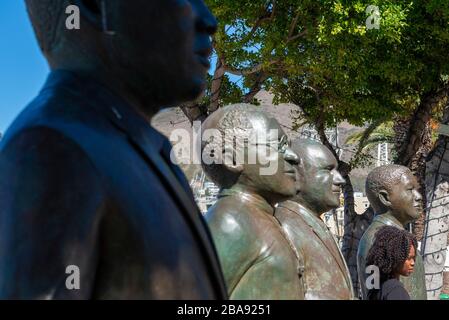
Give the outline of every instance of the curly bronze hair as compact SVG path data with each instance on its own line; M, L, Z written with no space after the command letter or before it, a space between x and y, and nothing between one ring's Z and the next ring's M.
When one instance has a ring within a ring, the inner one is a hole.
M237 152L238 148L244 148L246 144L250 141L253 129L252 117L262 118L266 122L270 116L262 113L260 109L253 105L242 103L224 106L207 120L203 125L203 130L208 129L216 129L221 135L222 139L216 139L216 137L210 137L204 141L201 141L201 154L207 156L213 153L218 161L208 164L202 163L202 168L209 179L222 188L230 188L238 179L240 173L231 172L223 163L225 163L224 156L226 145L234 147L233 152ZM208 127L209 120L214 119L214 115L220 117L217 122L211 121L212 127Z
M417 241L414 235L405 230L401 230L392 226L384 226L377 231L375 235L375 239L373 244L369 251L366 262L366 266L373 265L378 266L380 273L380 279L381 283L394 277L399 268L404 264L408 257L410 249L412 245L417 251Z
M409 168L401 165L390 164L378 167L372 170L367 176L365 188L368 199L372 207L377 214L383 213L389 209L382 203L379 198L379 191L383 189L387 191L387 192L391 192L400 181L403 175L413 175Z

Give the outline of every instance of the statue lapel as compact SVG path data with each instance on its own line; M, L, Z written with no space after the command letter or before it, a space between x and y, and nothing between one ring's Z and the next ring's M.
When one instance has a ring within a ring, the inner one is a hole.
M132 147L139 153L154 170L182 213L195 236L199 238L199 244L205 251L204 255L209 264L211 271L215 274L217 291L221 293L222 298L227 297L227 291L224 285L224 280L216 251L208 228L193 198L184 187L189 187L185 181L179 180L180 172L173 169L164 157L164 150L164 142L167 140L162 136L146 122L124 108L120 108L120 104L112 104L110 103L101 105L101 112L106 115L116 129L126 134ZM96 107L98 111L98 108L101 103L98 103Z
M323 221L323 226L317 221L313 224L308 221L310 219L318 219L308 212L303 212L299 214L299 215L304 222L311 228L314 233L323 244L328 250L334 258L338 265L346 280L347 284L350 289L352 294L352 283L349 277L349 272L343 256L341 252L338 248L338 246L334 238L330 235L326 233L325 227ZM305 219L301 214L307 215L309 219ZM305 209L301 208L300 211L305 211Z

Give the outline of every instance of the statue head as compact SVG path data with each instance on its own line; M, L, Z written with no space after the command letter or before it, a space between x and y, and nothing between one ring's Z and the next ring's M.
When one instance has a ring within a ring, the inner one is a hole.
M330 210L340 206L340 190L345 181L338 170L338 163L336 159L329 149L321 143L308 139L297 139L292 142L292 149L300 157L300 163L298 166L298 187L299 191L293 200L312 210L315 214L320 215Z
M126 99L146 115L153 115L163 106L169 106L196 99L206 88L206 76L209 65L208 59L212 49L210 36L216 31L216 21L202 0L26 0L27 8L41 48L52 69L62 69L76 72L99 80ZM69 5L75 5L79 8L80 22L80 29L69 30L66 26L67 17L66 10Z
M376 214L383 214L389 212L401 223L404 225L415 220L420 216L422 209L421 201L422 197L418 190L419 186L415 178L412 173L407 167L398 165L384 165L376 168L369 173L366 182L366 192L368 199Z
M222 188L228 189L239 186L252 193L260 195L272 205L276 203L288 199L296 194L296 175L294 167L298 162L298 156L289 148L289 140L277 121L254 106L247 104L238 104L224 107L219 109L207 118L202 127L202 163L205 173L211 180Z

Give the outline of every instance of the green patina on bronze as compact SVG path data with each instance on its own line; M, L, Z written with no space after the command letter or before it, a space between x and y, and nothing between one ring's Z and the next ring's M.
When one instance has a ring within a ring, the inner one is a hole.
M292 146L293 151L299 155L301 163L297 166L298 176L298 185L299 193L291 200L281 203L276 210L275 215L299 252L304 256L305 264L305 271L304 278L306 299L353 299L354 297L349 271L344 259L332 234L320 218L321 214L334 208L338 207L340 187L344 180L337 170L337 161L330 151L322 144L309 140L295 140Z
M245 148L245 157L252 152L264 152L272 145L278 145L272 157L270 157L271 163L278 165L274 175L260 175L261 164L240 164L236 163L226 164L203 165L206 174L222 188L218 201L209 210L206 216L218 253L231 299L304 299L302 275L303 271L303 258L299 255L274 216L274 204L291 197L296 193L295 174L293 166L298 161L297 157L284 142L286 137L277 121L249 105L236 105L223 108L211 115L204 123L203 130L213 129L233 131L242 139L252 131L256 130L267 133L271 128L279 133L277 137L271 136L266 143L259 143L260 148ZM211 143L205 142L202 146L203 151L210 147ZM216 148L223 148L220 143Z
M413 174L407 167L396 165L380 166L373 170L368 176L366 184L366 192L369 200L376 214L372 223L365 232L360 241L357 254L357 268L362 290L362 297L366 300L367 292L366 281L368 274L365 272L366 268L366 258L371 247L374 241L376 232L383 226L388 225L404 230L406 225L416 220L419 216L422 209L420 205L421 194L417 191L419 187ZM409 277L400 277L400 281L404 284L412 300L427 300L424 267L422 258L418 251L415 262L414 271Z

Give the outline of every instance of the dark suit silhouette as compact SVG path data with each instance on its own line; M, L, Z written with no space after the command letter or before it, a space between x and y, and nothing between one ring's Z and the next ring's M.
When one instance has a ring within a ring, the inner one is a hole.
M167 139L157 132L136 112L122 100L97 83L64 71L54 71L50 76L39 96L22 112L9 129L0 144L0 298L59 299L226 299L221 270L209 232L195 204L188 184L179 168L169 161L170 145ZM80 273L80 290L68 290L66 268L71 265L78 266Z

